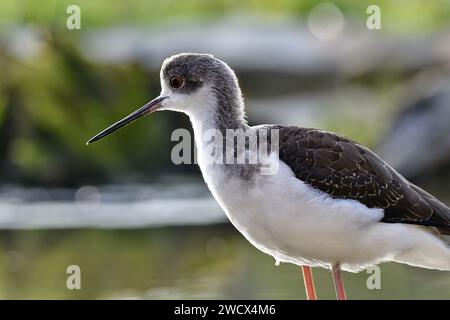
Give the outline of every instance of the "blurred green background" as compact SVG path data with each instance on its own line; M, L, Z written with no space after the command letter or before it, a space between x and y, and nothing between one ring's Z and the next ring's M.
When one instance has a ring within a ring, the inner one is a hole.
M450 113L449 87L450 43L450 1L329 1L325 11L319 1L270 0L256 1L103 1L24 1L2 0L0 8L0 298L252 298L301 299L305 297L301 276L297 267L288 265L275 266L272 258L257 251L228 223L218 208L211 205L211 198L195 165L174 165L171 161L171 132L177 128L191 128L186 116L170 113L159 113L136 123L102 142L85 147L88 138L159 94L159 67L166 56L183 51L210 52L229 63L236 71L245 95L251 123L280 122L338 131L375 149L402 173L449 204L450 196ZM382 264L382 290L369 290L366 286L367 273L345 274L350 298L372 299L391 298L450 298L450 277L447 273L418 269L401 265ZM66 289L66 266L78 264L82 271L82 290ZM320 298L333 298L330 273L319 269L316 276ZM367 30L368 4L378 4L381 10L382 30ZM66 8L74 3L81 8L81 30L68 30ZM439 154L431 155L436 144L444 146ZM142 203L143 209L132 209L135 202ZM199 201L198 208L189 205L191 200ZM166 221L169 210L173 217Z

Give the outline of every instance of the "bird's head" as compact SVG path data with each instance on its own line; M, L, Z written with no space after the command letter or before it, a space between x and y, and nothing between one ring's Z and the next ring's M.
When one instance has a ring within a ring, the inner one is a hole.
M161 91L159 96L131 114L107 128L89 140L87 144L97 141L139 118L155 111L171 110L185 113L194 118L200 118L205 114L213 114L218 112L228 117L243 117L243 101L237 79L232 69L224 62L208 54L182 53L168 58L163 62L160 73Z

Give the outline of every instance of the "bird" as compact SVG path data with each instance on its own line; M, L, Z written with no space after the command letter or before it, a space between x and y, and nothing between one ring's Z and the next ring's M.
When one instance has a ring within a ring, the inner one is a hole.
M210 54L179 53L164 60L160 73L161 91L159 96L90 139L87 144L97 141L143 116L159 111L169 110L187 114L191 122L198 154L197 161L208 188L236 229L256 248L274 258L276 262L289 263L302 267L307 299L317 300L312 268L319 267L331 270L337 300L346 300L347 296L341 271L358 272L370 266L391 261L429 269L450 270L450 208L430 194L407 180L367 147L343 135L319 129L275 124L249 125L245 113L245 104L236 74L228 64ZM231 130L246 136L243 140L228 134Z

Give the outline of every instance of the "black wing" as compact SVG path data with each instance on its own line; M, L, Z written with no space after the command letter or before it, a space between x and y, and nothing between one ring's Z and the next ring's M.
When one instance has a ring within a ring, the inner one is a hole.
M392 223L408 223L436 227L442 234L450 234L450 208L428 193L408 181L367 148L353 141L330 132L315 129L281 126L272 127L279 130L279 156L293 171L298 178L312 186L321 190L338 199L356 199L370 208L384 208L385 217L380 221Z

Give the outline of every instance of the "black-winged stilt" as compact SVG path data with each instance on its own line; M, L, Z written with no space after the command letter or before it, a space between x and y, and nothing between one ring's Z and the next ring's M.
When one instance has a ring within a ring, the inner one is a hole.
M308 298L316 299L311 267L319 266L331 269L338 299L347 299L340 270L356 272L379 262L393 261L431 269L450 270L450 248L444 238L450 234L450 209L434 197L408 181L366 147L340 135L322 130L278 125L249 126L245 120L244 103L236 76L228 65L210 55L186 53L173 56L164 61L160 74L162 90L160 96L92 138L87 143L96 141L137 119L154 111L171 110L186 113L191 119L198 151L198 162L208 187L233 224L254 246L275 258L277 262L287 262L302 266ZM261 132L265 130L279 138L276 143L270 141L266 155L258 151L255 163L235 161L241 157L246 159L256 156L248 139L241 145L232 138L232 143L224 145L227 130L239 131L249 137L256 136L258 148L264 140ZM262 174L261 169L267 166L277 169L270 174ZM220 138L206 134L209 129L224 135ZM272 148L277 143L279 148Z

